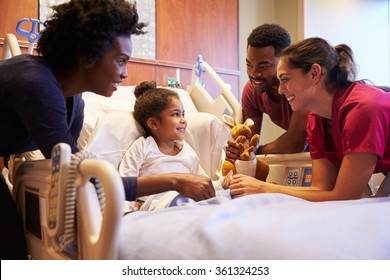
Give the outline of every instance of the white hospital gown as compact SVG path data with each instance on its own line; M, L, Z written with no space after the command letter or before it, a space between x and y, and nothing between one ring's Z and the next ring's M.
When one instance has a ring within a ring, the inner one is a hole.
M200 165L200 160L190 145L184 141L178 141L177 144L181 149L179 153L174 156L163 154L159 149L153 137L149 136L148 138L142 137L138 138L129 148L126 152L119 166L119 171L122 176L143 176L168 173L173 172L198 174L208 177L206 173ZM179 193L175 191L170 191L162 193L148 196L143 206L142 204L141 210L154 210L164 208L170 206L172 201L175 199L175 203L178 203L177 200ZM181 198L185 200L189 201L191 199Z

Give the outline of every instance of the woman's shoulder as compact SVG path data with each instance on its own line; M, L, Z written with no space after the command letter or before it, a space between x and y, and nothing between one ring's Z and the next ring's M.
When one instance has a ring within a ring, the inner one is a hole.
M343 88L336 91L334 104L336 105L338 104L342 106L349 106L362 104L369 105L377 101L378 97L390 98L390 95L385 93L383 90L377 87L359 82L354 82L347 88Z
M3 66L5 66L10 70L23 68L21 69L26 70L30 70L34 68L38 68L45 71L50 71L50 70L42 56L39 56L27 54L22 54L3 61L2 62Z
M30 55L24 54L26 55L21 55L11 58L12 60L6 68L5 70L10 74L14 73L17 74L16 78L19 82L23 82L26 86L33 88L43 86L50 87L50 85L58 84L51 70L45 62L43 57L39 56Z
M334 103L334 108L333 113L337 115L342 119L349 117L349 119L358 118L365 115L365 118L375 118L375 115L382 114L387 114L390 109L390 94L374 86L365 84L358 82L354 82L351 86L338 96Z

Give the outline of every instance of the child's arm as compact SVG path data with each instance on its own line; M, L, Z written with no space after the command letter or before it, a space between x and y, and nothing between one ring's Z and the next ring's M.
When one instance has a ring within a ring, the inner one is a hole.
M231 179L232 181L233 172L231 169L228 174L224 177L222 184L223 189L228 189L230 187Z

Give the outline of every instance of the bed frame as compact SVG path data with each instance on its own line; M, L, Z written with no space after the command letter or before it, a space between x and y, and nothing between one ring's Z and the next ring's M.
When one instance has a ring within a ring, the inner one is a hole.
M215 115L223 122L222 116L224 113L228 114L238 123L243 123L243 115L241 105L237 99L226 84L210 65L204 61L201 55L199 55L196 62L193 67L192 72L191 84L186 88L199 112L206 112ZM205 87L201 84L200 79L202 72L206 72L215 82L219 87L222 93L214 100L209 94Z
M70 171L71 159L70 153L67 160L61 162L60 170L66 171L67 182L60 185L59 199L56 206L65 205L59 210L60 214L56 220L57 231L51 225L52 221L51 217L50 200L53 196L53 180L58 175L53 172L56 164L54 160L20 161L15 163L14 174L13 196L22 217L29 259L117 259L119 233L124 206L124 190L122 181L116 169L107 161L86 157L76 163L74 172ZM103 189L96 189L89 181L91 177L99 179L101 183L97 184ZM84 157L80 153L72 156L72 161ZM74 190L72 190L70 184L74 184ZM71 217L77 213L77 217Z
M14 56L19 55L21 54L21 50L18 43L17 39L15 35L11 33L10 33L6 35L4 41L3 51L2 60L7 59Z

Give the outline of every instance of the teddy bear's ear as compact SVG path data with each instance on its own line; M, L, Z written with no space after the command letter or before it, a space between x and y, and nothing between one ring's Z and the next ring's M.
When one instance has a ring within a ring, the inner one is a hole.
M232 128L236 125L235 120L230 116L225 114L221 116L223 117L222 118L225 124L229 126L231 128Z
M253 126L254 125L254 121L252 119L248 118L248 120L247 118L244 124L245 125L249 127Z

